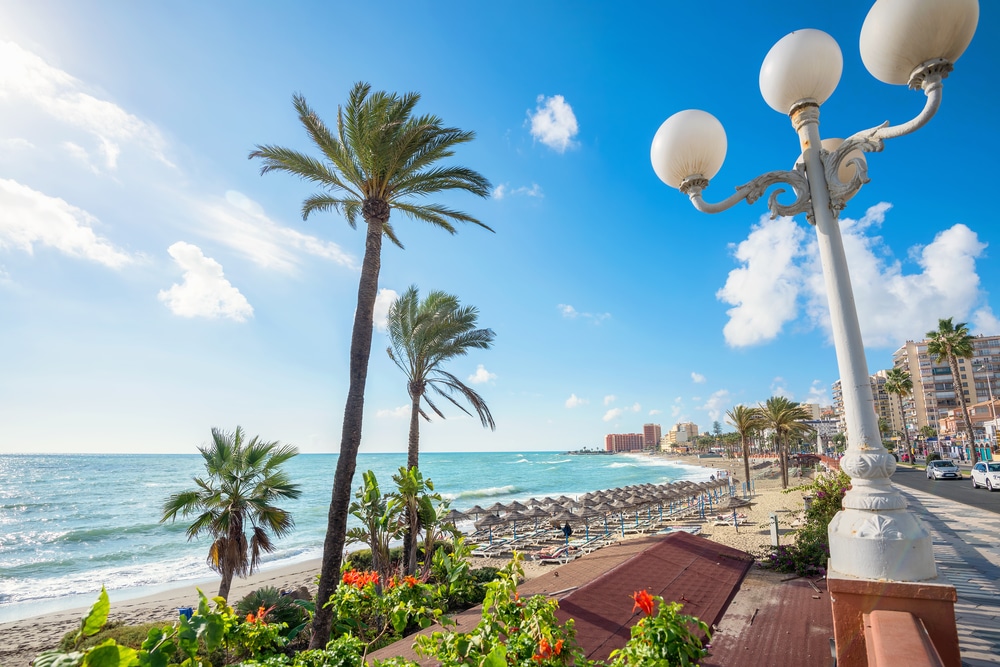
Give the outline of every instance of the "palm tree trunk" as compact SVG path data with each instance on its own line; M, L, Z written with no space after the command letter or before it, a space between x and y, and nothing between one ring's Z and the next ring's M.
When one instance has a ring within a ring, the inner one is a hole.
M233 572L231 567L225 567L226 571L222 573L222 577L218 594L218 596L227 600L228 602L229 593L230 593L233 576Z
M909 463L913 466L914 460L914 451L909 438L905 415L903 404L903 396L902 393L898 394L897 393L901 418L904 441L909 458Z
M788 465L787 444L787 440L779 437L778 442L780 453L782 484L782 489L787 489L788 485Z
M970 452L973 466L978 462L978 456L976 448L974 432L972 423L959 373L957 358L953 355L949 355L949 362L953 377L953 385L962 411L970 446Z
M748 439L745 434L741 434L741 440L744 464L745 472L745 478L744 480L747 485L747 489L749 492L750 485L749 445Z
M380 268L380 256L384 219L366 217L367 227L366 247L359 284L357 305L351 340L349 389L344 414L341 445L334 480L323 553L310 648L324 649L330 638L332 622L332 609L325 605L337 587L343 558L351 493L357 455L361 440L365 390L373 332L374 311Z
M407 462L407 469L418 468L419 444L419 409L421 394L411 390L411 410ZM404 533L403 550L405 561L405 574L412 575L416 572L416 547L415 543L417 530L414 519L407 513L407 525Z

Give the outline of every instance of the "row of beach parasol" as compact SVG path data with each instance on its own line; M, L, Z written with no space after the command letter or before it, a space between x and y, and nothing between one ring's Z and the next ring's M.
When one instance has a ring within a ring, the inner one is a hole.
M576 499L564 495L556 498L531 499L523 503L516 500L506 504L498 502L486 508L477 505L463 511L451 510L443 517L445 521L456 524L460 521L473 520L477 531L488 531L491 544L494 527L510 524L516 540L518 526L532 526L536 532L540 522L583 523L589 541L590 520L603 519L605 534L609 532L608 517L616 515L623 536L625 529L625 514L633 516L637 528L644 513L646 522L662 521L665 510L669 518L677 509L697 507L704 519L705 512L728 511L747 506L750 502L733 496L732 489L738 488L739 480L721 478L706 482L683 481L666 484L643 484L587 493Z

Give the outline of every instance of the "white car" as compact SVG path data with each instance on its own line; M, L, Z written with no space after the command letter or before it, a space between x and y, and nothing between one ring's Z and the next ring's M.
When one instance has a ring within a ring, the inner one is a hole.
M972 469L971 476L973 488L977 488L984 486L991 491L1000 489L1000 463L980 461Z
M944 459L929 462L926 467L926 474L927 478L936 480L943 479L962 479L962 475L958 466L950 460Z

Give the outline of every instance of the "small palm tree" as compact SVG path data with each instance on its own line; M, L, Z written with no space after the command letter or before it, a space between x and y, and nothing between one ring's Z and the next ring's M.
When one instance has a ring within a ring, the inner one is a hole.
M781 466L783 489L788 487L788 440L794 436L802 436L811 431L810 427L802 422L810 418L809 412L799 404L782 396L775 396L768 399L764 404L759 407L763 423L773 432Z
M209 566L222 575L218 596L228 598L233 576L245 577L253 573L259 564L261 555L275 549L269 533L279 538L287 534L295 525L290 514L274 505L275 501L298 498L301 493L297 484L292 484L281 466L298 453L295 447L282 445L278 442L264 442L257 435L247 442L242 428L238 426L234 432L228 433L216 428L212 428L212 443L198 448L205 461L207 478L193 478L198 488L173 494L163 503L161 523L178 517L197 516L186 532L189 540L205 532L213 538L207 560Z
M465 356L472 349L490 349L495 336L493 330L476 328L479 310L470 306L461 307L457 298L442 291L433 291L421 302L416 286L411 286L390 305L387 320L387 331L390 343L386 353L405 375L411 404L407 468L419 467L419 418L430 419L422 404L443 419L444 415L427 394L429 390L444 398L467 414L472 415L455 397L463 398L475 411L483 426L495 429L495 424L485 400L473 389L443 368L444 364L458 357Z
M750 477L749 454L749 443L754 433L760 429L762 425L760 412L755 408L742 405L737 405L726 412L728 423L734 427L740 438L743 456L745 472L745 480L749 487Z
M952 373L954 390L962 412L970 445L973 464L977 463L979 459L975 444L975 438L972 423L965 396L958 363L959 358L971 359L974 355L973 338L970 334L966 323L953 324L952 318L939 319L938 329L927 332L928 343L927 348L928 355L932 356L937 363L947 361Z
M470 223L491 229L472 216L440 204L420 202L423 197L450 190L461 190L486 198L490 193L490 182L479 173L461 166L440 166L440 160L453 156L455 147L474 139L474 133L444 126L436 115L413 115L420 96L414 92L401 95L371 91L370 84L359 82L352 88L346 107L338 110L336 133L330 131L299 94L292 99L300 121L322 155L319 159L291 149L261 144L249 156L264 161L260 172L282 171L317 185L322 190L306 198L301 208L304 219L314 212L331 211L343 214L352 229L361 217L367 230L350 350L349 384L343 420L340 453L335 474L317 596L318 602L310 648L324 648L330 637L333 610L325 604L339 583L354 472L362 433L365 388L368 370L383 237L403 248L389 219L392 209L411 219L426 222L455 234L454 222Z
M913 384L910 374L906 370L897 367L888 370L886 374L886 381L884 387L887 393L896 395L898 400L900 414L902 419L903 427L902 429L903 433L904 443L912 465L914 452L909 439L903 403L903 397L912 394Z

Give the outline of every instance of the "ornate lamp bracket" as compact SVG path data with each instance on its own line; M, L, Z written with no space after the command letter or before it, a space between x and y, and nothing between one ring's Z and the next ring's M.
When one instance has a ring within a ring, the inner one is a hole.
M773 185L782 184L790 185L796 196L795 200L788 204L781 204L777 198L787 190L780 188L775 190L768 196L768 205L772 219L781 216L791 216L811 210L809 186L803 169L797 168L790 171L774 171L766 173L737 188L735 193L721 202L711 203L704 201L701 194L709 181L698 175L687 178L681 183L680 190L687 195L698 210L707 213L717 213L728 209L743 200L750 204L755 204Z

